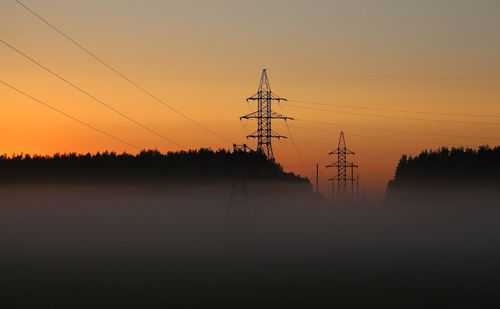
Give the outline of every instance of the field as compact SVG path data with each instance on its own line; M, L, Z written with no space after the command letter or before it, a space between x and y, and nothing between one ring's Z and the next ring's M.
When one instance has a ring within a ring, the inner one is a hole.
M497 308L500 304L500 241L500 209L492 199L475 199L474 203L452 201L435 205L414 201L399 203L360 203L335 206L312 193L302 184L248 183L248 201L240 194L231 195L231 183L130 186L63 186L59 185L5 186L0 189L0 284L2 308L323 308L364 308L371 307L394 308Z

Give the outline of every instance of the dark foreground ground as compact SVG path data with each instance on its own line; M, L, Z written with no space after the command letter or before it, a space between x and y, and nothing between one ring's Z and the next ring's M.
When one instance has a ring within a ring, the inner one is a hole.
M438 205L413 201L385 204L358 204L333 207L308 193L299 185L274 185L271 191L261 191L264 185L250 184L248 207L241 196L235 196L233 206L228 208L231 184L196 185L190 186L102 186L98 187L72 186L3 187L0 192L0 308L375 308L498 308L500 304L500 202L487 198L473 198L471 202L458 199L447 204L441 200Z

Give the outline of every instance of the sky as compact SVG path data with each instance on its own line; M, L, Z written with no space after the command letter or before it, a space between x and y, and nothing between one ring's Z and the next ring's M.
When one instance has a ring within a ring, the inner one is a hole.
M380 196L393 175L399 156L442 146L458 146L499 145L500 135L500 2L495 0L432 0L258 1L213 0L209 1L109 0L105 1L21 0L28 6L86 48L169 105L221 135L222 139L196 126L134 87L78 48L12 0L1 0L0 5L0 38L105 103L163 136L187 148L230 148L232 143L248 143L253 148L256 141L244 139L257 128L254 121L240 121L239 117L257 109L244 99L256 93L262 69L267 68L273 92L291 101L274 104L273 110L296 119L288 122L289 129L280 121L273 122L273 130L289 138L273 144L276 158L286 169L311 178L318 162L322 191L328 192L328 180L336 171L323 167L337 158L327 155L337 144L339 132L344 131L348 148L356 153L353 160L358 164L362 189L367 195ZM0 84L0 153L52 154L57 152L138 151L132 147L85 127ZM115 113L37 66L0 42L0 80L75 117L141 148L156 148L162 151L179 150L178 146Z

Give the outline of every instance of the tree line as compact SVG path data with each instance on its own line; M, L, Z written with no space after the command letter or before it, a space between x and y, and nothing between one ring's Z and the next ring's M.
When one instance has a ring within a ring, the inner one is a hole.
M55 154L51 156L46 156L23 154L0 156L0 182L8 183L40 181L60 181L64 182L81 181L138 181L143 182L167 180L226 179L226 178L245 177L251 179L299 181L304 182L308 180L291 173L285 172L282 166L273 160L269 160L260 152L229 151L224 149L214 150L203 148L198 150L183 151L162 153L157 150L144 150L137 154L106 152L80 154L74 153Z
M453 187L463 187L493 189L500 189L500 147L482 146L476 149L460 147L456 148L451 148L443 147L436 150L426 150L414 157L403 155L397 166L394 179L389 182L389 189L398 189Z

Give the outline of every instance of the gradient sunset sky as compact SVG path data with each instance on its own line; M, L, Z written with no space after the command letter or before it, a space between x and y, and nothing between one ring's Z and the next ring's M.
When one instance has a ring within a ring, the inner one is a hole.
M334 160L327 153L337 144L339 131L345 131L348 147L356 153L354 160L359 164L362 184L370 195L380 194L391 177L401 153L415 154L424 149L460 145L500 145L500 0L459 0L231 1L88 0L84 1L52 0L21 0L28 6L94 53L169 104L235 143L256 144L243 138L257 128L255 122L240 121L238 117L257 109L253 103L247 104L245 98L256 93L261 70L268 68L273 92L292 101L274 105L275 111L298 119L288 124L298 150L290 139L273 143L276 156L286 169L311 177L317 162L322 167ZM195 126L127 83L32 15L13 0L1 0L0 5L0 39L10 44L108 104L188 148L210 147L231 147L229 143ZM137 151L135 149L102 135L64 117L0 84L0 153L52 154L56 152ZM0 44L0 79L59 109L143 148L156 148L163 151L180 149L110 111L22 57L4 44ZM324 190L334 171L322 168L321 177ZM275 122L274 130L284 135L290 135L283 123Z

